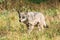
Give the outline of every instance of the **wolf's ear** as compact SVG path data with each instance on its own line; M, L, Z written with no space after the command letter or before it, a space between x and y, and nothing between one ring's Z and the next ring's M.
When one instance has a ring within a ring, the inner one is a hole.
M21 15L20 13L22 12L18 11L17 11L20 19L21 18L20 14Z
M28 11L26 11L25 14L26 16L28 13Z

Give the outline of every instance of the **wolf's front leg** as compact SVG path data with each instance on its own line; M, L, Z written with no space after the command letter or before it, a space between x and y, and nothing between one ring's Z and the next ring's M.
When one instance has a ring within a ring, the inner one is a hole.
M28 33L30 34L33 29L34 29L34 25L29 25Z

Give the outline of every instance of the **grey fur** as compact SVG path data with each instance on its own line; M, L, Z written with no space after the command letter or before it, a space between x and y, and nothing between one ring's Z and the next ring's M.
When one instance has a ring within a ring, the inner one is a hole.
M21 12L20 15L21 16L20 21L24 23L29 25L29 28L28 33L30 33L33 29L36 24L37 24L38 27L40 32L42 30L45 28L42 26L46 26L45 18L43 14L39 12L28 12L24 13L26 12ZM26 21L28 23L23 22ZM23 17L24 17L24 18L23 19Z

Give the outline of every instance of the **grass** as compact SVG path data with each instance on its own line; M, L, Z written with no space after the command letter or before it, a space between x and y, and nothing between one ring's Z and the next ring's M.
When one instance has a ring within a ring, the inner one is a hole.
M28 0L26 1L31 2L36 4L40 4L42 2L46 2L48 0L36 0L38 1L34 0Z
M0 40L60 40L60 22L58 14L60 14L58 12L60 11L55 11L55 9L51 10L53 9L48 9L48 11L47 9L45 13L47 14L45 14L46 18L46 21L49 26L49 28L45 28L43 31L39 32L37 27L35 27L33 31L32 31L30 35L28 35L27 30L27 28L25 24L19 22L18 13L14 10L8 10L10 11L6 10L1 10L0 13ZM57 8L56 10L58 10ZM56 13L55 14L55 12L56 12ZM51 13L53 14L50 14ZM53 19L52 20L52 18L53 18Z

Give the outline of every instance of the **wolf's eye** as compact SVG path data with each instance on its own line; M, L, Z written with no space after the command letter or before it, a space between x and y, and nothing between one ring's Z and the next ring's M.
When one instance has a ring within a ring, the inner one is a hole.
M26 18L24 16L21 18Z

